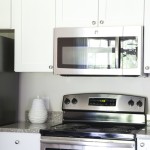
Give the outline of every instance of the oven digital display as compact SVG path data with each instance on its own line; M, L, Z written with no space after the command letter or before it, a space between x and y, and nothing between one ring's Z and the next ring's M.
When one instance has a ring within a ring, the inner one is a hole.
M96 106L116 106L116 99L110 98L101 98L98 97L94 98L89 98L89 105Z

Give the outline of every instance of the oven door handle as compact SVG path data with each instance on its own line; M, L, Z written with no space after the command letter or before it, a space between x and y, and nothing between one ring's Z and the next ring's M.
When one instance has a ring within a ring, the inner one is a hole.
M41 143L52 144L58 144L73 145L88 146L103 147L107 147L111 148L109 147L116 148L134 148L135 146L135 141L128 141L112 140L104 140L98 139L100 140L92 139L83 139L77 138L79 139L75 138L75 140L73 137L72 141L70 138L65 139L67 138L64 139L63 136L61 139L59 136L57 140L57 138L53 139L49 137L47 138L45 138L41 139Z

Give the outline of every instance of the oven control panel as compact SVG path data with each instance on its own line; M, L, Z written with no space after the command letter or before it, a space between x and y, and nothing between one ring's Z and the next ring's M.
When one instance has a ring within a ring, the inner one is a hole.
M99 111L124 112L135 112L144 113L146 110L146 98L144 97L132 95L113 94L105 93L84 93L82 94L74 94L64 95L63 100L62 109L65 110L76 110Z

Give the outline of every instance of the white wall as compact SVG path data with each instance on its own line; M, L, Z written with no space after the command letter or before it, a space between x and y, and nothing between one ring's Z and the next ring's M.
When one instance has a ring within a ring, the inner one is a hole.
M62 96L65 94L77 93L81 93L98 92L98 93L102 92L115 93L130 94L142 96L146 96L149 101L150 97L150 78L138 77L65 77L54 75L51 73L21 73L20 76L20 121L24 121L25 119L25 111L29 109L32 101L38 95L42 97L49 97L50 106L50 110L53 111L61 111ZM148 113L150 113L150 109L149 108ZM150 103L147 105L150 106Z

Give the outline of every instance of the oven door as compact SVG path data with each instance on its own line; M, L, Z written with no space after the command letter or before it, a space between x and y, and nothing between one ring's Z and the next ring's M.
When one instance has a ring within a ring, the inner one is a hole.
M113 140L91 139L79 138L75 138L57 137L42 137L41 142L41 150L110 150L135 150L135 141L127 141L117 140Z

